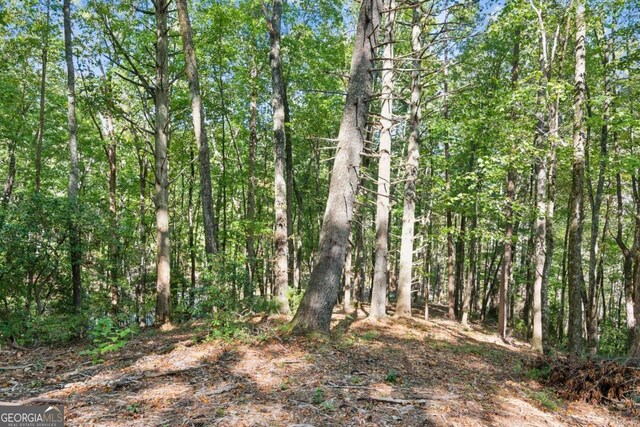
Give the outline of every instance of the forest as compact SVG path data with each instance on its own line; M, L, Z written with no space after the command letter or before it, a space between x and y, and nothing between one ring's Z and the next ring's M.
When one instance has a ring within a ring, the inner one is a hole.
M637 425L640 414L640 122L640 0L8 0L0 3L0 401L0 405L63 404L67 425L149 426L494 425Z

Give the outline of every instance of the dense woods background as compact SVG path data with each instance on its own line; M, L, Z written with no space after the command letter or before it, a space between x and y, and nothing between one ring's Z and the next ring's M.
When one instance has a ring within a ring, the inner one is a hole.
M65 342L83 335L100 320L110 316L120 327L208 318L220 329L253 311L296 313L293 325L298 331L328 330L331 311L337 302L348 312L362 307L375 319L390 314L428 316L430 304L447 304L451 318L497 325L499 335L529 338L534 349L640 356L640 154L638 149L640 4L636 1L535 0L477 1L232 1L83 1L15 0L0 4L0 177L4 182L0 211L0 331L4 339L24 346L36 342Z

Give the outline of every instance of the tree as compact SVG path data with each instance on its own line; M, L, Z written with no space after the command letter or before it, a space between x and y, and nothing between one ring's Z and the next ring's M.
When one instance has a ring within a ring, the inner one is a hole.
M372 76L370 72L372 68L374 42L380 22L380 5L378 0L364 0L361 4L356 29L348 89L339 132L336 156L332 171L328 197L323 220L315 266L312 271L309 283L292 323L294 332L300 333L315 332L328 333L333 308L336 302L352 220L354 199L359 179L358 174L360 158L364 143L365 126L372 90Z
M270 50L269 55L271 67L272 83L272 105L273 111L275 186L275 215L274 234L275 250L274 273L276 300L278 304L278 309L281 314L289 314L290 310L287 293L289 276L288 271L288 237L287 206L286 159L285 102L285 89L283 77L281 54L281 34L282 0L273 0L271 18L265 10L270 38Z
M200 195L202 208L205 245L205 252L208 258L216 254L217 250L217 244L215 234L216 224L213 206L209 149L206 127L206 119L201 99L200 83L192 29L186 0L176 0L185 60L185 69L189 84L190 91L193 126L198 154L198 160L200 179Z
M78 202L79 180L78 152L77 139L75 76L73 57L70 0L64 0L63 5L64 37L64 47L67 72L68 125L69 133L70 171L69 175L68 198L71 212L74 211ZM82 254L80 244L80 233L76 219L72 217L69 220L69 234L71 269L72 273L73 305L76 311L80 310L82 302L82 294L81 271Z
M412 49L413 63L409 120L411 128L407 150L407 157L405 169L405 188L402 231L402 237L400 253L400 269L398 283L398 295L396 311L396 315L400 317L411 317L411 294L415 213L416 184L419 162L420 116L421 81L420 82L422 51L421 42L421 30L422 6L417 2L413 5L412 26Z
M513 205L515 198L515 191L516 171L514 167L510 166L507 173L507 187L506 191L507 201L505 209L505 226L504 249L498 307L498 334L501 338L505 339L507 335L507 299L509 283L511 277L512 267L513 241ZM520 30L517 28L514 40L511 79L511 85L512 91L516 89L519 76L520 46ZM515 121L516 115L515 107L511 111L511 119ZM515 151L515 140L511 148L511 156Z
M583 196L585 152L585 133L584 120L585 86L586 69L585 65L586 49L586 28L584 15L585 5L583 0L579 0L576 5L576 32L574 94L573 154L572 181L570 199L568 247L568 273L569 307L568 350L571 356L575 357L580 356L583 350L582 318L582 299L581 294L583 286L582 259L581 247L582 243L583 215Z
M396 0L387 0L384 4L386 17L384 31L382 62L382 82L380 124L380 139L378 151L379 159L378 169L376 207L376 237L373 285L369 318L374 319L380 319L386 317L387 288L389 280L388 271L388 257L389 219L391 192L391 145L392 141L391 130L393 123L393 85L394 81L393 46Z
M170 278L170 260L171 252L169 228L169 155L168 149L169 137L169 112L168 97L169 93L168 52L168 24L169 2L165 0L158 0L154 2L156 26L156 73L154 89L155 115L154 131L155 145L154 149L155 167L155 181L156 193L155 197L156 211L157 244L156 323L163 324L169 322Z

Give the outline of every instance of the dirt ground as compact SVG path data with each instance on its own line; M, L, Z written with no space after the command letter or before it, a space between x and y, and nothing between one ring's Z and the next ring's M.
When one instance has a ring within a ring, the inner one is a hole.
M79 355L87 344L62 349L42 347L27 351L5 348L0 349L0 401L64 402L68 426L452 426L638 426L640 418L603 407L564 401L532 379L526 363L533 357L526 344L514 340L510 345L502 342L492 332L475 325L464 329L457 323L438 318L436 309L436 318L428 321L420 320L417 311L414 319L398 321L392 318L375 324L367 322L362 311L356 320L336 312L331 339L291 337L282 332L283 321L256 317L247 338L233 340L207 340L204 325L194 323L164 330L148 329L137 335L121 350L105 355L103 364L93 364L91 357Z

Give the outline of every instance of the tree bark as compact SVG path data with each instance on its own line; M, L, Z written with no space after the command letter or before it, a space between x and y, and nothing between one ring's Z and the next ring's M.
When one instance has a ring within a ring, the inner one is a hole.
M386 17L384 31L382 62L382 79L380 131L378 176L377 187L375 256L373 285L369 318L374 319L380 319L386 316L387 289L389 282L388 262L389 254L388 246L391 180L391 128L393 124L393 82L394 78L393 47L395 16L395 0L385 0L384 4Z
M586 73L585 60L586 53L585 48L586 29L584 15L585 6L583 0L579 0L576 7L576 19L575 78L574 83L575 87L574 108L572 181L570 197L568 259L569 324L568 333L568 350L571 357L579 357L583 352L582 311L582 304L581 293L583 285L582 257L581 248L582 244L583 214L583 199L585 148L584 108L585 98L585 77Z
M276 301L278 305L278 311L282 314L289 314L290 310L287 296L288 282L288 237L286 166L286 136L285 125L284 86L281 57L281 49L280 44L281 34L282 0L273 0L272 7L272 16L267 18L270 37L270 58L272 81L272 98L274 142L275 191L274 195L275 203L275 222L274 231L275 253L274 265Z
M47 0L46 5L46 17L45 26L42 39L42 62L40 88L39 113L38 129L36 137L36 150L35 173L35 192L39 193L41 185L42 157L43 143L43 139L45 120L46 83L46 79L48 60L48 52L50 20L50 0Z
M147 183L148 163L144 156L143 152L140 150L138 154L139 174L139 223L138 227L140 251L139 275L135 290L136 312L136 319L139 324L141 321L140 311L144 304L144 297L146 293L146 272L147 274L146 257L147 244L146 241L146 223L145 219L146 213L146 189Z
M185 70L189 83L193 126L198 152L198 160L200 180L200 194L203 217L203 228L205 240L205 253L209 259L217 253L217 245L215 233L216 227L213 201L210 166L210 158L205 115L202 103L196 55L191 24L188 11L187 0L176 0L181 35L185 57ZM212 261L207 258L208 263Z
M372 89L372 79L371 70L376 37L380 21L380 9L379 0L362 0L357 26L347 94L338 139L337 149L332 171L328 198L321 230L316 263L312 271L309 284L292 323L294 332L303 333L315 331L328 334L332 310L336 302L348 241L353 213L354 199L359 179L358 173L366 128L366 121Z
M71 214L76 209L79 185L78 149L76 135L77 131L76 114L75 74L73 62L72 37L70 7L70 0L64 0L63 5L64 37L64 46L67 75L68 122L69 134L70 168L68 191L68 197ZM80 230L74 215L70 215L69 223L70 249L70 256L72 275L73 305L76 311L80 310L82 302L81 271L81 265L82 253L80 245Z
M416 182L418 173L419 161L420 127L420 111L421 83L420 78L422 54L421 40L421 26L422 10L420 4L416 4L413 10L412 21L412 48L413 66L412 75L409 122L411 127L407 152L407 157L405 169L405 190L400 257L400 266L398 284L398 294L396 312L397 317L411 317L411 294L414 238L416 191Z
M255 219L256 203L255 199L256 177L256 153L258 140L257 127L257 118L258 114L257 105L256 82L258 69L254 61L251 68L250 93L249 141L248 162L248 175L249 179L247 193L247 215L248 225L246 242L247 248L248 281L251 295L253 295L254 287L254 282L257 278L256 273L255 226L256 228Z
M156 289L157 293L156 312L156 323L161 324L169 322L170 280L170 244L168 203L169 193L169 167L168 144L169 109L168 102L169 81L168 70L168 30L167 21L169 4L168 0L156 0L155 5L156 31L156 56L155 99L155 145L154 149L155 167L155 179L156 193L155 197L156 211L157 245L157 278Z
M498 314L498 334L501 338L505 339L507 335L507 305L508 287L511 274L513 249L513 203L515 199L515 188L516 172L513 167L509 167L507 174L507 186L506 193L507 199L505 209L505 233L503 262L501 276L501 281L499 293ZM520 38L520 30L517 28L514 41L511 80L512 91L516 90L519 74ZM516 141L512 141L511 156L515 156ZM511 112L511 119L515 122L516 114L516 110L514 107Z

